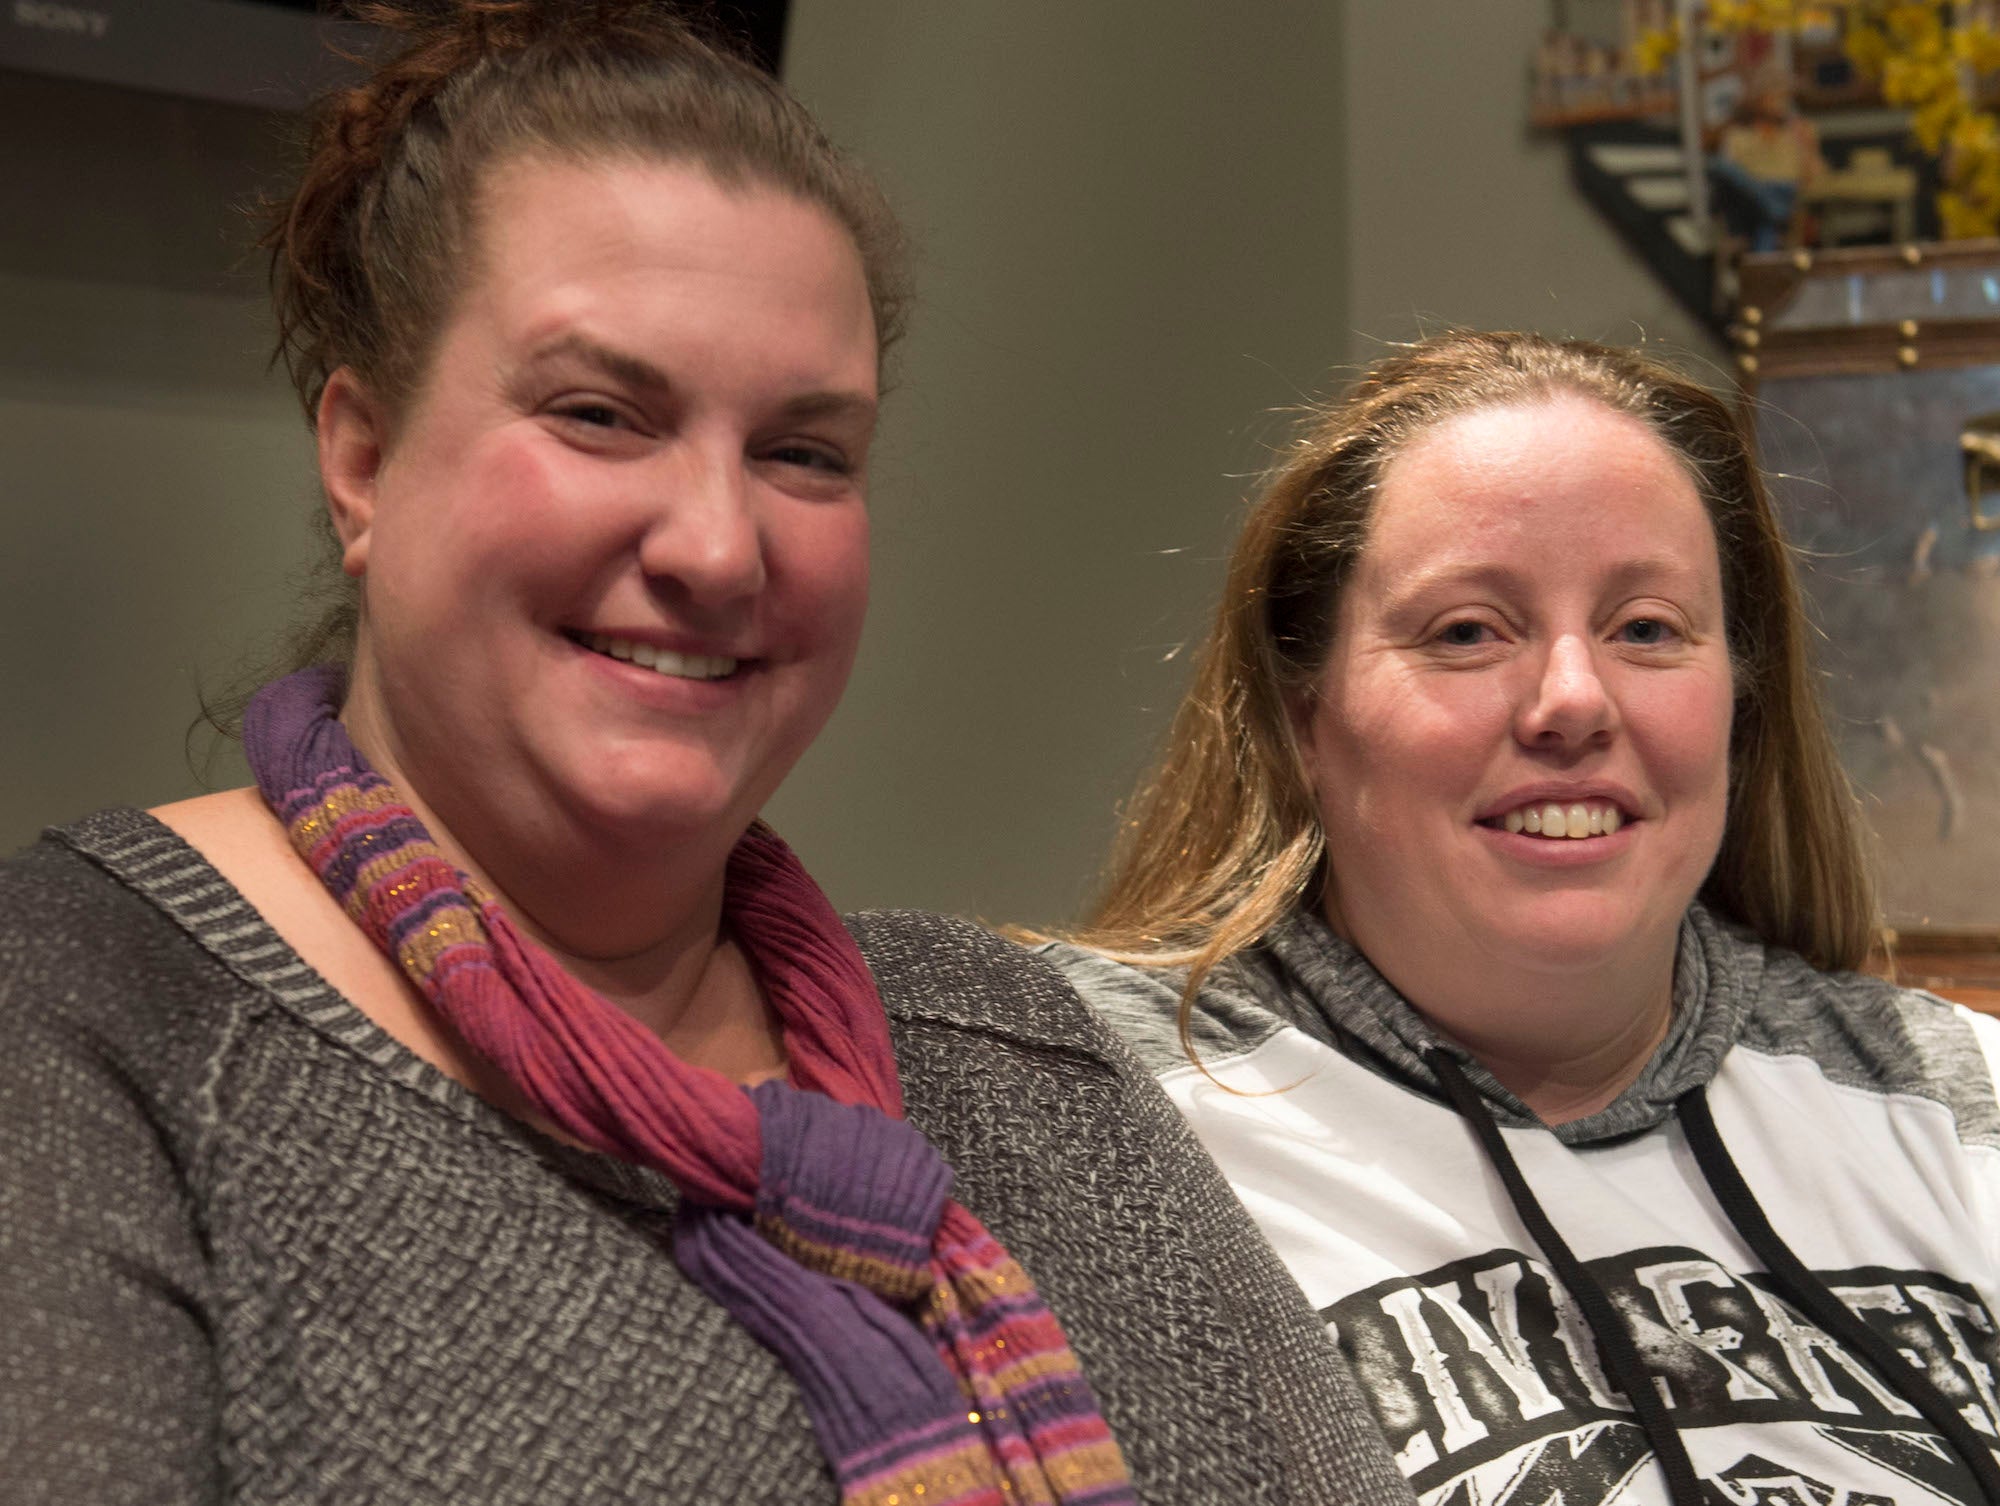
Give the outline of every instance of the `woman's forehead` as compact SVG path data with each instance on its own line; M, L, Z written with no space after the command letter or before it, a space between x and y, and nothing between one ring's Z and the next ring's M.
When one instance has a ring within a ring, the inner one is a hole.
M1665 442L1643 421L1579 394L1559 393L1548 397L1493 404L1448 416L1410 438L1383 467L1370 522L1378 525L1415 503L1457 510L1466 517L1484 510L1502 515L1581 492L1611 494L1634 490L1696 493L1685 467Z
M1364 574L1405 576L1414 571L1475 569L1492 560L1575 559L1583 550L1606 560L1682 556L1697 568L1710 568L1716 556L1713 529L1699 494L1674 452L1642 421L1582 396L1560 394L1549 398L1484 407L1448 418L1413 439L1384 469L1362 553Z
M539 350L584 348L617 353L622 370L649 368L682 380L721 362L772 384L874 395L878 353L873 314L860 257L844 227L819 205L778 189L723 183L697 164L617 159L579 161L530 156L499 167L484 196L479 251L441 341L437 377L461 346L472 345L474 360L517 366Z

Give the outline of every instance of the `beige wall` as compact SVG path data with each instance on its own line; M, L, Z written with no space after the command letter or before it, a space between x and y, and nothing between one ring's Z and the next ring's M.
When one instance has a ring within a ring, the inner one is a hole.
M1241 496L1284 407L1321 385L1328 366L1411 328L1413 312L1611 335L1687 328L1569 189L1559 149L1522 131L1523 70L1540 0L1214 3L1197 0L795 0L789 75L834 134L879 168L918 239L922 304L887 417L875 482L876 594L863 660L845 705L772 810L842 905L913 904L1030 921L1061 917L1085 894L1125 794L1180 689L1184 643L1204 622ZM267 322L230 208L278 171L271 117L0 75L0 133L39 145L0 169L0 850L52 821L113 800L152 803L199 788L182 751L198 682L221 683L286 620L313 492L306 442L282 380L263 370ZM227 754L214 777L241 778Z
M249 226L240 208L279 173L278 120L261 113L0 73L0 137L15 144L0 160L0 644L0 852L29 840L40 826L110 802L149 804L199 790L189 751L200 761L212 742L186 739L202 683L224 685L246 652L267 642L283 622L314 491L302 426L285 382L264 369L270 334L261 281L243 262ZM224 748L213 777L238 783L242 766Z
M1204 0L796 0L787 73L834 134L877 167L907 215L918 244L922 305L887 419L876 485L876 593L860 670L834 723L772 812L842 903L928 905L1003 919L1054 920L1088 889L1125 794L1181 685L1181 660L1169 657L1202 623L1242 488L1238 476L1260 463L1268 410L1293 402L1339 352L1345 328L1337 10L1315 0L1221 8Z

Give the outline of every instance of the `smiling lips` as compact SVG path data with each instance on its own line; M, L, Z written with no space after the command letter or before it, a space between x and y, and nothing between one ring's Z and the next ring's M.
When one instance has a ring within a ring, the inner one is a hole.
M576 640L594 652L643 667L669 677L698 680L720 679L735 673L741 661L735 658L682 653L637 641L593 633L576 634Z

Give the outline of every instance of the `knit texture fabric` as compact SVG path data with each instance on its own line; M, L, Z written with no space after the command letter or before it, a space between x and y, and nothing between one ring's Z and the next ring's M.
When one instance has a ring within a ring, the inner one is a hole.
M53 1506L462 1506L660 1506L716 1500L836 1506L838 1490L788 1372L677 1268L666 1241L682 1199L662 1174L562 1144L494 1108L392 1039L308 967L219 873L155 820L116 809L67 827L0 867L0 1314L0 1497ZM964 922L905 912L850 920L888 1012L909 1117L955 1168L955 1192L1032 1272L1084 1364L1145 1503L1410 1505L1412 1498L1325 1330L1152 1079L1052 970Z
M1022 1269L950 1194L951 1170L905 1122L885 1015L864 961L831 907L782 840L756 825L739 842L728 863L723 916L782 1026L791 1077L747 1092L717 1073L682 1062L631 1017L573 978L439 849L414 812L356 750L336 716L344 676L325 666L297 673L260 690L245 718L244 747L261 791L303 858L350 915L478 1054L501 1071L560 1129L593 1149L666 1172L687 1198L674 1247L682 1268L783 1361L796 1379L849 1506L1002 1506L1120 1506L1133 1500L1122 1460L1059 1325Z

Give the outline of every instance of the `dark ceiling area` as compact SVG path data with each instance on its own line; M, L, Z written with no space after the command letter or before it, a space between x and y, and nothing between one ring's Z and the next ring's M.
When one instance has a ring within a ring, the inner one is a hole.
M719 33L773 74L780 72L790 0L711 0L707 3L675 4L673 0L662 1L705 28ZM338 0L251 0L255 3L310 13L336 13L345 8Z

